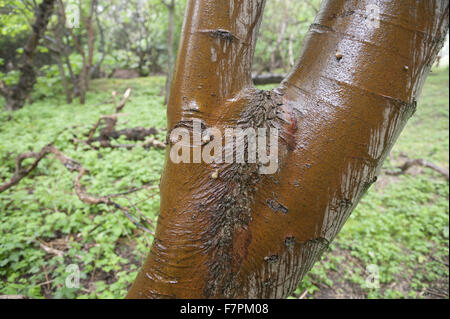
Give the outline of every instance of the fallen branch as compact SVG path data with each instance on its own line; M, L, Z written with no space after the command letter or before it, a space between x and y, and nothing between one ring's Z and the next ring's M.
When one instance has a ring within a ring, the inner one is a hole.
M111 206L122 211L131 222L141 229L153 235L154 233L132 217L129 213L127 208L123 207L112 200L112 198L119 197L119 194L98 197L87 193L81 183L81 179L88 171L78 162L68 157L52 145L51 144L44 147L41 151L36 153L34 152L21 154L16 159L15 172L12 178L4 184L0 185L0 193L1 193L16 185L24 178L29 175L31 171L35 169L41 160L49 154L54 154L59 161L63 164L65 168L72 172L79 172L74 181L74 185L75 191L79 199L85 203L92 205L104 204L108 206ZM25 168L22 165L23 161L29 158L35 158L34 162L29 166ZM129 194L142 189L146 187L136 188L123 193L124 194ZM49 252L49 250L41 245L41 248Z
M57 149L51 145L47 145L39 152L33 152L21 154L16 158L15 171L14 175L9 181L2 185L0 185L0 193L1 193L12 187L19 183L22 179L30 174L30 172L34 170L42 159L48 154L53 153L69 171L73 172L79 170L82 166L77 162L67 157ZM22 165L23 161L30 158L34 158L35 160L31 165L25 168Z
M151 135L155 135L159 133L155 128L149 128L149 129L141 127L129 128L121 130L115 130L116 125L119 117L125 115L120 113L125 106L131 94L131 89L127 89L118 105L116 98L117 94L114 90L112 94L115 113L110 115L104 115L100 117L88 133L86 141L77 140L77 141L87 145L93 149L97 150L100 148L92 144L99 141L100 147L115 148L122 148L131 149L137 146L137 144L115 145L111 143L111 139L118 139L124 135L127 140L134 141L144 141ZM161 142L152 139L141 145L148 148L153 147L162 149L165 148L165 144ZM100 131L98 137L94 137L97 131L103 124L104 126Z
M64 252L53 248L46 245L42 242L39 242L40 248L44 250L46 253L55 255L61 257L65 256L64 255Z
M285 75L281 74L263 74L261 75L254 75L252 78L255 85L259 85L276 84L280 84L283 80L285 77Z
M7 300L24 299L31 299L26 296L20 295L0 295L0 300Z
M308 293L308 292L307 288L299 297L298 299L304 299Z
M128 140L133 141L144 141L148 136L152 135L156 135L159 133L157 129L153 128L136 127L134 128L127 128L122 130L116 131L111 131L108 135L109 138L114 139L118 139L123 136ZM92 138L91 136L90 141L93 142L100 141L102 137Z
M398 171L387 171L386 173L387 175L398 176L406 173L411 167L416 166L420 166L429 168L439 173L447 179L448 182L449 178L449 173L448 169L442 168L426 160L422 159L411 159L407 161L402 165L398 167L397 166Z

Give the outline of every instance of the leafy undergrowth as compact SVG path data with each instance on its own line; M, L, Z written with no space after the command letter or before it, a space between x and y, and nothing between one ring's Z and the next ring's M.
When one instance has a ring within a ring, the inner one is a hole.
M121 211L115 211L104 205L90 206L81 202L75 194L73 184L76 173L70 173L52 156L47 156L32 173L17 186L0 195L0 294L21 294L36 298L46 297L57 298L106 298L123 297L148 251L152 238L132 224ZM89 193L101 195L116 194L148 184L158 185L164 158L164 151L137 147L131 150L103 148L97 151L70 142L75 134L80 138L93 127L100 115L108 115L114 113L110 91L124 92L128 86L132 88L132 94L119 119L118 129L137 126L154 127L162 131L158 139L163 141L165 125L165 108L160 93L164 85L164 78L143 78L131 80L105 80L93 81L87 105L64 105L62 101L48 100L34 103L15 113L0 113L0 181L10 178L14 170L14 159L20 153L38 150L56 138L54 145L68 156L80 162L91 173L82 182ZM132 203L150 219L156 220L159 208L159 194L153 190L145 189L116 200L119 204L130 207ZM77 265L81 274L80 289L70 289L66 287L66 278L73 270L68 265ZM40 244L64 252L63 257L45 251Z
M73 182L76 173L70 173L50 155L40 163L37 169L17 186L0 195L0 294L20 294L35 298L122 298L133 280L148 251L153 238L132 224L122 212L113 210L104 205L92 206L82 203L74 193ZM382 174L377 182L363 199L322 261L317 263L294 294L296 298L418 298L423 297L448 298L448 224L448 183L434 171L416 167L398 177ZM82 180L89 193L102 195L118 193L147 184L158 184L164 161L164 151L138 147L131 150L120 149L96 151L71 142L74 136L82 137L94 124L100 115L112 114L111 90L122 92L129 86L134 91L119 120L118 129L137 126L154 127L160 130L159 141L164 139L165 111L161 94L165 79L157 77L130 80L99 80L93 81L86 105L65 105L62 97L36 102L15 113L0 113L0 181L9 179L14 170L14 159L20 153L38 150L51 141L67 155L79 161L91 174ZM448 69L433 73L429 76L416 114L403 133L385 165L385 170L392 170L409 158L423 158L443 167L448 167ZM122 205L134 205L150 219L156 222L159 206L159 196L154 190L145 189L116 200ZM81 277L79 288L67 288L66 281L73 271L72 264L79 268Z

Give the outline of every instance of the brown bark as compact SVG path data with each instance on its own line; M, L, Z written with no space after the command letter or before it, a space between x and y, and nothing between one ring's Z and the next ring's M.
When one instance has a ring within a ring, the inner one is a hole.
M101 22L99 17L100 13L98 10L98 4L96 1L95 6L95 18L98 31L100 38L100 46L99 50L102 54L100 58L94 66L91 66L89 74L90 79L91 78L99 78L101 74L101 66L106 56L106 46L104 32ZM102 12L104 12L106 8L104 8ZM95 42L94 40L93 45Z
M97 0L91 0L90 3L90 8L88 16L85 21L87 31L88 47L88 65L87 67L89 71L92 69L93 65L94 52L95 46L94 48L95 40L95 34L93 24L93 16L97 6L96 1Z
M95 40L95 35L92 22L94 11L96 7L96 0L91 0L89 3L89 12L87 17L84 17L81 13L81 17L84 23L83 23L87 33L87 54L75 35L74 35L72 30L70 30L73 38L75 42L77 50L79 51L82 56L83 63L82 68L80 74L78 78L79 82L80 98L80 103L84 104L86 99L86 95L89 88L89 80L90 71L93 65L94 48ZM80 12L82 12L81 1L80 2Z
M70 87L69 89L69 84L67 80L63 62L61 53L59 52L55 54L55 58L57 63L64 91L66 96L66 100L68 104L72 104L72 93Z
M49 19L53 12L53 8L55 0L43 0L41 4L37 7L34 24L32 26L32 32L26 43L19 67L20 75L18 83L12 87L7 87L0 79L0 93L6 100L5 110L17 110L23 107L35 84L37 75L34 65L34 58L38 44L44 33L47 27Z
M217 1L211 0L189 0L168 111L168 128L186 126L193 119L200 119L205 127L251 127L259 124L280 129L279 169L274 175L259 175L257 164L174 164L170 159L168 146L165 169L161 181L161 199L160 214L154 242L148 257L128 294L128 298L284 298L292 292L335 237L362 196L374 181L383 162L416 106L416 101L428 72L443 42L448 29L448 2L443 0L363 1L325 0L307 36L301 56L295 68L278 88L269 92L259 91L252 87L251 64L258 28L264 7L264 0ZM367 15L367 5L378 4L381 16L373 19ZM373 27L373 22L380 22L379 27Z
M79 96L78 80L73 70L70 59L70 49L64 43L64 38L69 38L65 25L66 25L66 21L65 10L63 2L60 0L57 2L57 6L58 22L59 32L55 34L55 41L57 45L60 49L61 56L63 57L68 69L69 74L73 87L72 92L66 93L68 104L72 103L73 96ZM66 40L69 42L69 39Z
M54 38L52 38L49 36L43 36L47 41L47 47L52 53L56 61L58 67L61 80L66 96L66 100L68 104L72 104L72 91L69 85L64 67L64 63L63 59L66 57L66 49L63 40L65 29L65 22L60 12L60 10L56 10L58 18L57 22L51 31L52 31ZM69 65L69 74L71 71L70 62Z

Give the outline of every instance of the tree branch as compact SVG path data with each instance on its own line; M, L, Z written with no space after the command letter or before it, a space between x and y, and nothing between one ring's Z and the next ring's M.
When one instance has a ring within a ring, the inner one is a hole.
M88 171L78 162L68 157L63 153L52 145L51 144L46 146L39 152L33 152L21 154L16 158L15 172L11 179L4 184L0 185L0 193L5 191L18 184L21 180L27 176L38 166L39 162L49 154L54 154L64 167L71 172L79 172L74 181L74 185L75 191L79 199L86 204L93 205L104 204L108 206L111 206L122 211L129 220L139 228L153 235L154 233L131 216L127 208L120 205L112 200L112 198L119 197L120 194L109 195L105 196L97 196L87 193L81 183L81 179ZM30 158L35 158L34 162L29 166L25 168L22 165L23 161ZM136 188L123 193L124 194L129 194L145 188L146 187Z
M448 169L442 168L424 159L411 159L407 161L402 165L398 167L399 171L387 171L386 174L394 176L398 176L406 173L411 167L416 166L420 166L424 167L429 168L437 172L447 179L448 182L449 178L449 173Z

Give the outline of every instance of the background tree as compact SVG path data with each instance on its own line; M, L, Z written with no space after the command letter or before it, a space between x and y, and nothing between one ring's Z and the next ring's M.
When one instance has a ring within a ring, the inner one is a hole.
M45 0L37 7L31 33L23 50L23 52L18 69L20 73L18 83L11 87L9 87L0 79L0 93L5 99L6 101L5 110L16 110L22 108L32 89L36 81L36 73L34 63L34 59L38 45L47 27L49 19L53 12L54 0Z
M427 74L445 40L449 22L449 3L443 0L427 1L412 0L397 2L327 0L323 2L314 24L310 28L302 53L296 66L280 87L270 91L260 91L252 87L251 68L256 40L265 2L261 0L228 1L192 0L188 2L186 18L168 110L168 128L189 127L194 119L202 121L202 128L243 128L272 127L280 130L279 170L274 175L259 175L260 164L175 164L169 159L170 145L166 153L166 164L161 181L161 207L156 236L148 257L128 295L132 298L284 298L290 294L337 234L362 196L376 180L379 169L406 123L416 109L416 102Z
M173 78L174 65L175 61L174 48L174 35L175 21L174 23L175 15L175 0L161 0L167 8L169 16L168 29L167 43L168 61L167 76L165 88L165 102L167 104L170 93L171 86Z
M294 52L299 52L303 41L308 30L309 22L313 20L316 14L321 1L317 0L310 1L302 0L298 1L284 0L268 1L265 10L265 14L267 18L263 19L256 48L253 69L256 74L269 73L285 74L294 65Z
M79 74L77 77L77 82L75 86L78 90L78 94L80 99L80 103L84 105L86 98L86 94L89 88L89 84L90 76L93 74L94 66L95 32L94 27L94 15L96 14L97 4L97 0L91 0L87 1L79 0L77 4L80 21L80 25L74 26L67 28L75 47L81 58L81 69ZM65 25L67 24L66 10L63 1L59 0L60 14ZM80 35L75 33L74 28L77 28L85 32L86 46L81 42Z

